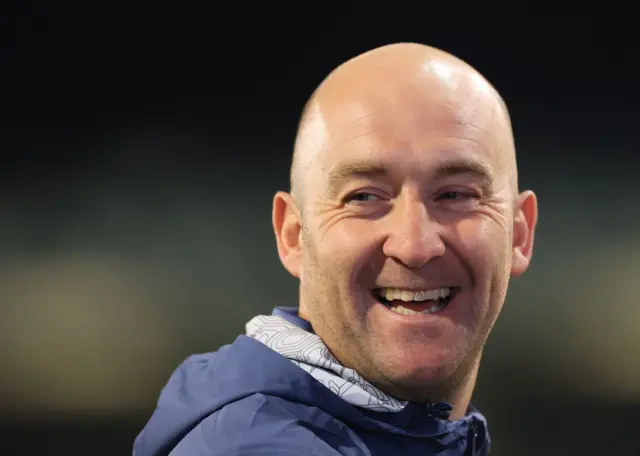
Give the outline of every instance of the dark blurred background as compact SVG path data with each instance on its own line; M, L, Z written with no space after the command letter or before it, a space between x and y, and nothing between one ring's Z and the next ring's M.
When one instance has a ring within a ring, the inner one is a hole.
M639 114L638 27L631 12L613 3L581 6L564 16L549 16L540 4L470 9L459 1L446 8L427 3L337 4L208 3L204 6L162 1L150 2L23 2L0 17L4 32L0 71L1 149L0 188L0 454L27 456L45 454L128 455L134 438L152 412L159 392L173 369L190 353L209 351L235 339L251 316L297 302L296 282L279 266L270 224L271 194L288 186L288 168L299 111L317 84L338 64L370 48L396 41L415 41L443 48L476 66L502 93L513 115L522 185L538 191L541 213L534 260L529 273L513 282L508 301L487 347L474 402L489 417L496 455L639 455L640 388L640 221L637 177Z

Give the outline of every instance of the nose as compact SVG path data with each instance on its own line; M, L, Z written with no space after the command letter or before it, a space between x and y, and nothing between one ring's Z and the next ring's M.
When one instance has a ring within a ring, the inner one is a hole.
M383 251L386 256L393 258L402 263L409 268L415 269L420 268L433 259L444 255L446 247L441 237L441 225L430 217L426 206L420 201L405 201L394 208L389 219L389 233L383 246Z

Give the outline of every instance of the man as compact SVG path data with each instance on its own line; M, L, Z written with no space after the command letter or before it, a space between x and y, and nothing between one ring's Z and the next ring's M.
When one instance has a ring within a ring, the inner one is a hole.
M324 80L305 107L296 141L291 172L291 192L274 195L273 222L279 256L286 269L300 281L299 308L277 308L272 316L259 316L247 323L247 334L214 353L193 356L178 368L161 394L157 410L134 444L135 456L286 455L488 455L490 441L484 417L470 403L484 344L504 304L509 278L526 272L531 257L537 214L536 196L530 191L519 192L513 138L507 109L494 88L469 65L442 51L422 45L403 43L376 48L343 64Z

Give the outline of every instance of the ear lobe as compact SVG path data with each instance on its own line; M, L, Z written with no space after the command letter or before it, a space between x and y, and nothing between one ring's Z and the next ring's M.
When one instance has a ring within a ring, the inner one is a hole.
M301 226L300 213L290 194L285 192L278 192L274 197L272 215L272 222L276 239L278 253L281 261L286 270L296 278L300 278L301 266L301 253L300 238Z
M517 203L514 214L514 221L512 247L512 255L511 276L516 277L521 275L527 270L530 263L533 252L534 236L537 223L538 213L537 199L535 194L530 191L526 191L518 195Z

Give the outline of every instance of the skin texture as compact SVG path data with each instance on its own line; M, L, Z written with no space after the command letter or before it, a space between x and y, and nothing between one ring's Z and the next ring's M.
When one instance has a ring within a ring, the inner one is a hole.
M400 399L418 402L445 401L455 405L450 419L462 418L468 406L477 376L483 346L503 306L510 277L525 273L531 259L537 214L537 199L531 191L518 192L515 152L509 115L496 90L468 64L440 50L418 44L401 43L374 49L343 64L331 73L313 94L303 112L293 157L291 193L277 192L273 206L273 222L280 259L287 270L300 280L300 315L307 320L337 358L384 391ZM458 292L449 305L437 313L421 316L398 316L375 299L373 290L382 287L423 290L453 286Z

